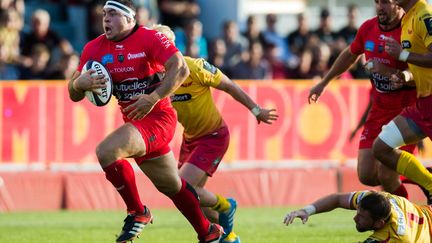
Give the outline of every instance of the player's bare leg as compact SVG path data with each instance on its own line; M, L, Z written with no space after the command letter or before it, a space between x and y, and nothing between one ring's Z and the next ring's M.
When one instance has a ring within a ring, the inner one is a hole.
M170 151L168 154L149 160L143 162L140 166L141 170L146 174L159 191L169 197L180 211L188 220L194 228L198 235L200 242L219 242L219 241L223 234L223 228L216 224L212 224L203 216L199 203L198 196L192 186L189 185L185 180L181 179L178 173L177 164L173 154Z
M104 170L107 178L117 190L122 197L127 206L128 214L124 221L124 225L116 241L121 243L133 240L138 237L142 230L148 223L152 222L153 218L148 208L143 205L140 199L136 185L134 171L130 163L123 158L132 157L138 157L144 155L146 147L141 135L135 127L129 123L126 123L107 136L97 147L96 152L99 162Z
M359 149L358 156L358 160L357 171L360 182L365 185L370 186L376 186L380 185L380 181L378 179L378 162L373 155L372 150L373 149Z
M180 169L179 174L183 178L191 184L196 190L200 198L200 204L206 216L213 222L217 222L224 227L225 233L222 239L221 243L227 242L240 243L240 237L235 234L232 229L234 224L234 217L237 206L237 204L235 200L231 198L227 199L220 195L216 195L213 193L205 189L204 187L208 179L208 176L206 172L194 165L190 163L184 163Z
M379 136L375 141L373 147L373 151L376 158L388 167L409 178L420 185L428 191L432 193L432 176L429 172L414 155L397 148L406 144L414 144L416 143L425 137L415 123L401 116L397 116L394 120L385 126ZM428 202L430 203L432 198L428 198Z

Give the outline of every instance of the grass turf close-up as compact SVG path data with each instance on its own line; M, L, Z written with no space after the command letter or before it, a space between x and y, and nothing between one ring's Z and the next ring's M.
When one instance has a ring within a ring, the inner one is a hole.
M119 233L123 223L124 213L117 211L88 211L84 212L68 211L59 212L34 212L4 213L0 214L0 242L16 243L73 243L81 242L92 243L98 243L115 242L115 236ZM278 243L293 242L304 243L311 242L315 243L322 242L359 242L367 237L368 233L358 233L353 222L354 211L339 209L332 212L311 216L306 224L302 224L299 218L291 225L286 227L282 222L285 215L291 208L239 208L236 214L234 230L241 238L243 243ZM183 216L174 209L155 210L151 210L155 218L153 224L148 225L143 231L139 239L135 240L134 243L146 242L157 243L167 242L186 243L197 242L196 234Z

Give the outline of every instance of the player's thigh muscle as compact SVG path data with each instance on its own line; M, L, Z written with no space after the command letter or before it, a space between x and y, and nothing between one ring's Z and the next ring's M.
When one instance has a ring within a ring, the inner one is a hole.
M378 162L373 155L372 150L369 148L365 149L359 149L358 156L358 162L357 169L359 180L364 184L366 184L372 186L379 185L378 176L377 169L378 171Z
M105 138L99 145L97 151L99 151L98 153L110 154L116 159L121 158L141 156L146 153L146 147L143 139L141 135L137 129L131 123L126 123L114 131Z
M181 186L181 181L178 172L177 168L176 161L172 152L166 154L159 157L147 160L140 164L141 169L152 182L156 187L159 191L169 196L173 195L179 191Z

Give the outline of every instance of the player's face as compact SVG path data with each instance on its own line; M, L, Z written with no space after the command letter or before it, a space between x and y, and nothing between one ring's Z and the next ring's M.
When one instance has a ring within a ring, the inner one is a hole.
M367 231L372 230L374 229L375 221L370 215L368 211L357 209L357 212L355 216L354 215L354 220L356 224L356 228L358 232L363 232Z
M124 15L117 11L113 9L104 9L103 12L103 26L105 34L107 39L115 41L123 39L129 32L128 20Z
M396 5L395 0L375 0L376 13L377 13L379 24L383 25L387 25L393 22L400 17L399 12L400 11L402 10Z

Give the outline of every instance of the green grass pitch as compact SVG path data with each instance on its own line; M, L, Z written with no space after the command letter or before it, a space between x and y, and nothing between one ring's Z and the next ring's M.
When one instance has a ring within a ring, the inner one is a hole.
M84 212L63 211L59 212L0 213L0 242L15 243L76 243L80 242L91 243L98 243L115 242L115 235L121 230L124 213L117 211L90 211ZM355 212L339 209L332 212L312 216L304 226L298 219L288 227L282 224L282 220L289 208L239 208L236 215L236 223L234 229L241 237L243 243L292 243L345 242L359 242L367 237L368 233L361 234L356 232L353 217ZM196 236L192 228L179 212L174 209L155 210L151 210L154 216L154 223L145 228L140 238L133 243L190 243L197 242Z

